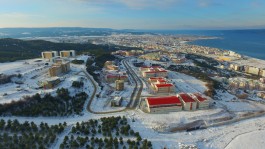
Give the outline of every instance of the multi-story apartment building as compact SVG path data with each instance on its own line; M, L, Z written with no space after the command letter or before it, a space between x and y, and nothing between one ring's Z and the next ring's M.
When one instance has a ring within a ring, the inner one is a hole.
M76 54L75 50L63 50L65 51L60 51L60 57L75 57L76 55Z
M43 59L51 59L57 57L58 57L58 52L56 51L46 51L41 53Z

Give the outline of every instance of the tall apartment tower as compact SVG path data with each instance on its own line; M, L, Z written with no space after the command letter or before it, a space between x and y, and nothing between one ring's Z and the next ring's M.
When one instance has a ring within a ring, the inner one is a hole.
M58 56L58 52L56 51L45 51L40 54L42 54L42 58L45 59L51 59Z
M60 51L60 57L75 57L76 55L76 54L75 50L69 50L67 51Z
M124 89L124 80L116 80L115 82L116 86L116 90L119 91L125 90Z

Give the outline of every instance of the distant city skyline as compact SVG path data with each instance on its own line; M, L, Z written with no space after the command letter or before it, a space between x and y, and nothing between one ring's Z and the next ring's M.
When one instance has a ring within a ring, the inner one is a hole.
M164 1L158 0L48 0L44 1L38 0L12 0L8 1L4 0L0 0L0 28L13 27L81 27L102 28L125 29L163 29L167 30L180 29L234 29L257 28L265 28L265 1L261 0L221 0L162 0Z

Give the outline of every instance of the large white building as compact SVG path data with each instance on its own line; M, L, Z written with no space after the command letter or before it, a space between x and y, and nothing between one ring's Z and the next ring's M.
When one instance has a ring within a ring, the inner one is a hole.
M174 96L168 96L166 97L148 97L145 99L147 106L148 112L151 113L164 113L180 111L182 110L182 106L181 101L178 97Z
M152 88L155 93L170 93L174 92L175 89L173 84L171 83L167 83L166 79L161 77L152 77L147 80L150 82Z
M181 93L177 95L181 100L183 108L183 110L188 111L192 111L196 110L197 106L197 101L195 100L187 94L185 93Z
M161 67L159 66L154 66L150 67L141 67L140 69L142 76L146 78L157 77L167 77L167 71Z
M173 96L153 97L149 97L145 98L146 108L147 112L152 113L162 113L175 112L183 110L188 111L193 111L197 109L208 109L209 107L210 102L208 98L204 97L198 93L190 94L182 93L180 94L175 95L177 96Z
M209 108L210 100L205 97L204 97L198 93L193 93L195 94L189 94L191 97L197 101L197 109L208 109Z

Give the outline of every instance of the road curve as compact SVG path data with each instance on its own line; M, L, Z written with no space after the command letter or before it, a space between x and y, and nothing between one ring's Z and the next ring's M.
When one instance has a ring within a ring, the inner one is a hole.
M117 110L113 111L97 112L92 110L91 106L94 99L96 95L97 90L97 86L93 78L84 70L83 71L88 79L90 80L94 88L93 92L89 100L87 107L87 111L94 114L104 114L115 113L124 111L134 109L136 108L140 100L139 101L143 87L143 83L142 82L136 74L131 68L125 61L126 60L122 60L122 62L125 67L128 71L128 75L130 75L133 79L136 85L135 86L132 94L131 95L129 102L126 107L125 109ZM140 83L140 87L138 91L138 93L137 91L138 87L138 80ZM136 101L133 100L135 99ZM137 92L137 94L135 93Z

